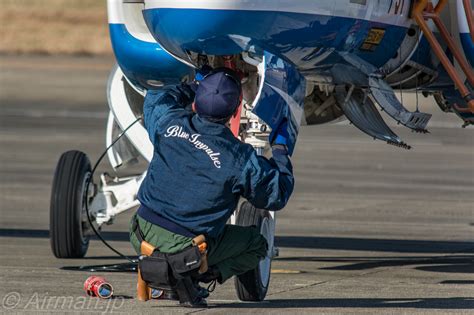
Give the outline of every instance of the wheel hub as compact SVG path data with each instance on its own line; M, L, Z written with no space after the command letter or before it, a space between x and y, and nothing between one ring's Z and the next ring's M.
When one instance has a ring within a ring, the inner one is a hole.
M265 217L262 221L260 232L265 238L267 240L268 246L266 257L260 261L259 265L260 275L260 279L261 283L264 287L268 286L270 276L271 268L271 261L273 254L274 240L271 219Z

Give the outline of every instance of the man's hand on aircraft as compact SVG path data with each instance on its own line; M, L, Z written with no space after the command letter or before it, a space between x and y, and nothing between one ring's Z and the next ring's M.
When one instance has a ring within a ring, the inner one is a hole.
M196 73L195 78L195 82L199 82L205 78L213 69L208 65L204 65L202 68L197 70Z

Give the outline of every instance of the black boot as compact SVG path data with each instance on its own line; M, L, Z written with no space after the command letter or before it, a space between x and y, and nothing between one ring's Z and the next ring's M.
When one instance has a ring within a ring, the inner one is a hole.
M168 289L170 290L164 289L152 289L152 299L167 300L179 300L179 298L177 292L174 290Z
M198 292L198 296L202 298L206 298L209 297L209 291L206 289L200 286L198 281L195 279L194 278L193 283L195 287Z
M153 289L152 294L152 299L163 300L171 300L180 301L180 304L180 306L187 307L196 308L200 308L207 307L207 303L205 298L209 296L209 292L205 288L199 287L198 292L192 301L186 300L181 301L176 291L172 290L161 290Z
M215 266L210 266L206 272L198 276L196 279L198 282L209 283L216 280L221 284L222 283L222 279L220 270Z
M152 289L152 299L167 300L179 300L178 293L174 290L164 290ZM209 297L209 292L206 288L200 287L196 281L194 284L198 293L196 294L200 297L205 299L205 298Z
M195 299L191 301L187 300L183 301L180 301L179 305L183 307L194 308L207 308L207 303L205 299L200 297L196 297Z
M199 289L195 285L195 281L190 277L182 277L184 278L177 279L176 288L177 293L179 298L180 306L196 308L202 308L207 307L207 303L205 299L200 295L202 294Z

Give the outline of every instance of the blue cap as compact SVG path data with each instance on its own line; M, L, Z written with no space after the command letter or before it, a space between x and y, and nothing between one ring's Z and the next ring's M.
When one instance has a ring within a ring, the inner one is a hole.
M223 119L232 115L240 104L241 85L237 75L234 71L224 68L226 69L215 69L200 82L195 94L195 110L200 116L218 119Z

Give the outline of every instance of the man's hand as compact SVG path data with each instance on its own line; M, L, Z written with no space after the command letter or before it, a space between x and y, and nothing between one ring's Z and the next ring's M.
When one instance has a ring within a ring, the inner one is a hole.
M205 65L200 69L196 70L196 72L194 80L190 83L189 82L189 86L193 92L196 92L200 82L201 81L212 71L212 67L208 66L209 65Z
M179 95L177 100L185 106L182 107L184 107L190 104L194 101L195 96L195 92L193 88L192 84L181 83L183 84L176 86L176 88L179 92Z
M199 82L203 80L213 69L208 65L204 65L201 69L197 70L196 73L194 81Z

